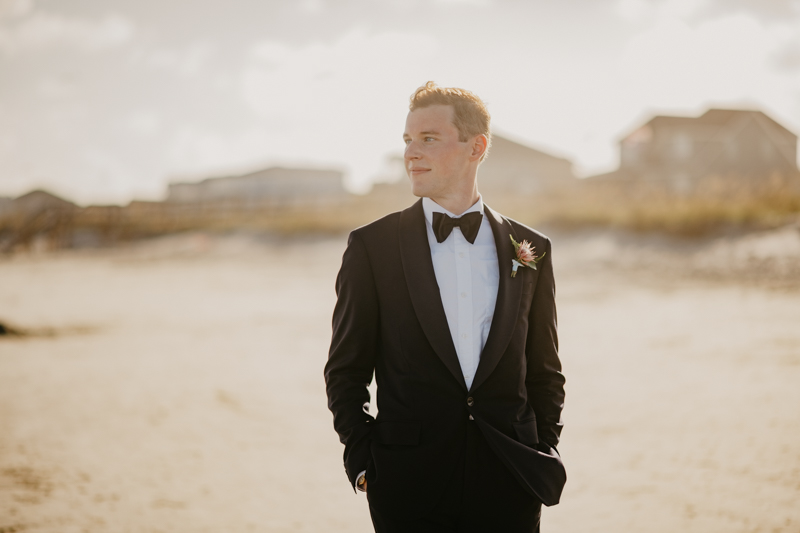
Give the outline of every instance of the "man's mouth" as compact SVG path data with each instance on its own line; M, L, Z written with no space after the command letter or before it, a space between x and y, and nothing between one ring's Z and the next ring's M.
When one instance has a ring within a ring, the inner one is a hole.
M409 173L413 175L418 175L425 172L429 171L431 169L420 167L412 167L410 168L409 169Z

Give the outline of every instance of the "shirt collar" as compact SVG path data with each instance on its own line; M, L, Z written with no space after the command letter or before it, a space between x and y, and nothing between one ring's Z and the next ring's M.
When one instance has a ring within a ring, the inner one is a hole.
M484 215L484 204L480 195L478 201L460 215L455 215L444 208L428 197L422 197L422 204L425 217L428 223L432 226L433 220L433 213L437 212L446 214L452 218L458 218L467 213L474 212L479 212Z

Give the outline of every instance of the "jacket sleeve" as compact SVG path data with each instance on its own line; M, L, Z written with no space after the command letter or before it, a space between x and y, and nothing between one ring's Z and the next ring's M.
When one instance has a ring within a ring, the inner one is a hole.
M561 418L565 395L564 387L565 379L561 371L561 364L558 354L557 319L555 300L555 286L552 263L551 244L547 238L544 248L544 256L537 266L540 271L533 296L529 317L529 326L526 347L527 368L526 383L528 400L535 412L537 419L537 430L540 441L555 448L558 443L563 424Z
M370 396L367 388L372 380L378 346L380 319L377 293L368 254L360 237L355 232L350 235L336 282L337 302L334 309L332 338L328 360L324 371L329 408L333 413L335 429L345 447L343 464L352 487L359 473L366 469L371 456L369 437L373 417L368 414Z

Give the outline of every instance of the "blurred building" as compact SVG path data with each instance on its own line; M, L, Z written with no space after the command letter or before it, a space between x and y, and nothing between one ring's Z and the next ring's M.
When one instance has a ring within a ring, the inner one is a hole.
M46 212L71 212L75 210L77 206L73 203L46 191L42 190L35 190L18 197L12 200L8 212L18 216L37 216Z
M9 197L0 197L0 217L3 217L5 214L10 213L13 208L13 198Z
M70 238L74 217L79 208L75 204L43 190L35 190L3 204L0 213L0 251L10 251L21 248L50 249L62 247Z
M336 170L328 170L274 167L242 175L206 179L196 183L169 183L167 202L174 203L212 204L217 203L230 203L246 207L305 205L315 205L337 203L350 196L343 186L343 174Z
M527 195L571 186L575 181L571 161L547 153L514 141L500 135L493 134L489 155L481 165L479 171L479 189L489 195Z
M570 187L577 181L573 173L571 161L547 153L516 142L497 134L493 134L489 155L479 168L478 174L479 190L489 202L510 197L527 197L542 192L549 192ZM417 198L412 195L409 181L405 171L403 157L395 156L388 159L384 171L380 174L378 183L374 183L370 196L374 201L400 208L411 204Z
M656 116L620 141L620 166L617 171L597 177L664 184L673 190L684 192L692 190L701 180L717 178L732 183L760 184L768 181L797 179L797 136L761 111L711 109L699 117Z

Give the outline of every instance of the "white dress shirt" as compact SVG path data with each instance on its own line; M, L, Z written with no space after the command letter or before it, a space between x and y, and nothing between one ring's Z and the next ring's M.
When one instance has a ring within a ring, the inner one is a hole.
M422 201L435 276L452 338L467 387L471 387L492 323L499 285L499 266L494 235L484 210L481 198L463 214L476 211L484 215L474 244L466 240L459 227L455 227L442 244L437 241L432 224L434 212L444 213L452 218L460 218L425 196ZM356 485L366 472L362 470L356 478Z
M466 384L470 388L492 324L499 284L499 267L494 236L481 199L461 215L471 212L481 212L483 216L479 231L473 245L466 240L459 227L455 227L444 242L438 244L432 225L434 211L442 213L453 218L459 218L429 198L423 198L422 203L434 270L449 328Z

